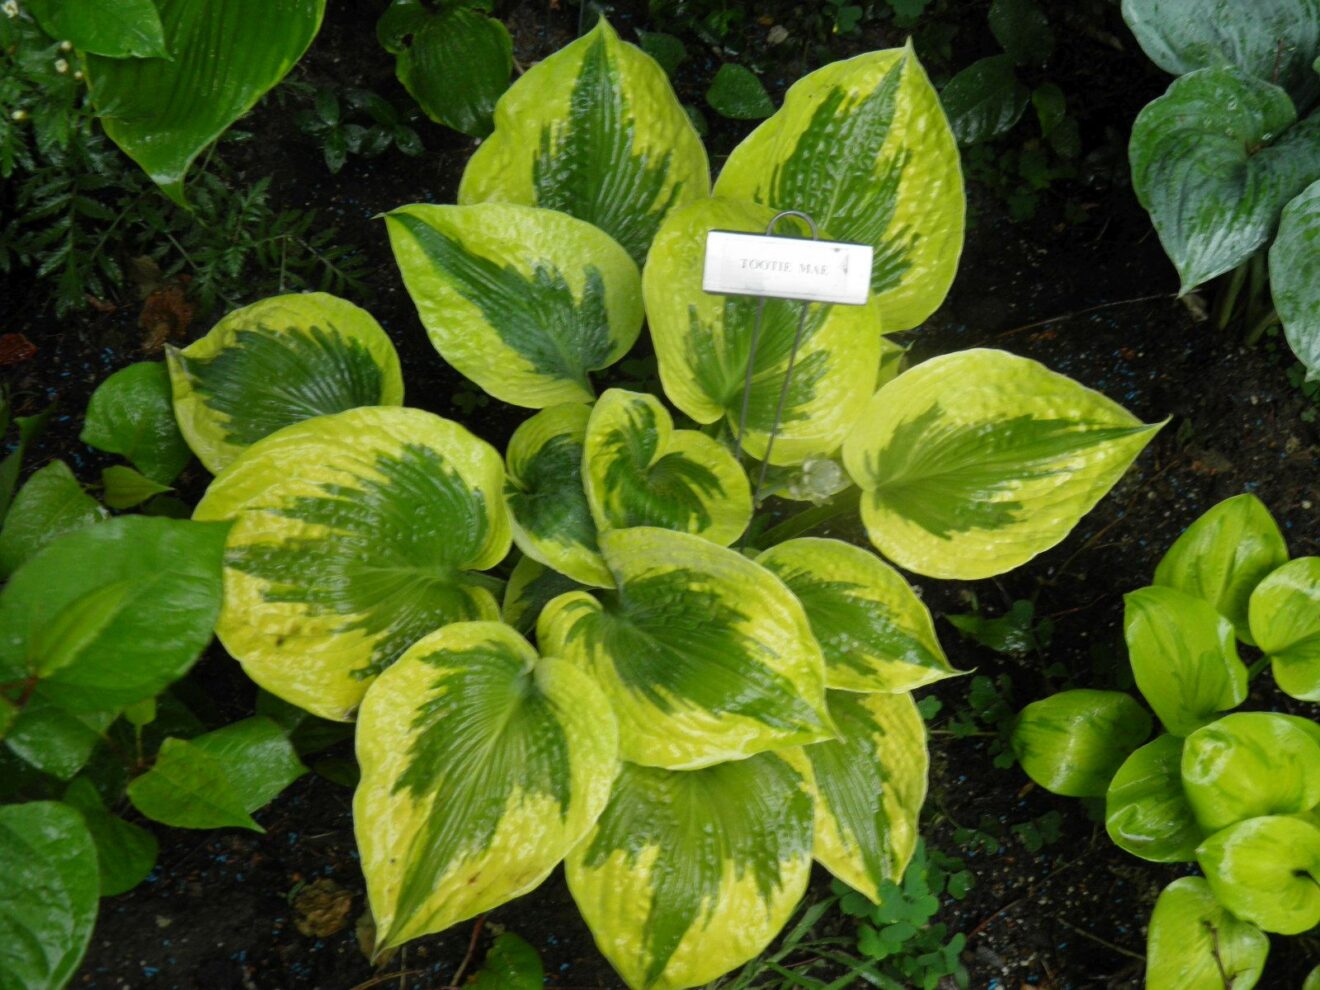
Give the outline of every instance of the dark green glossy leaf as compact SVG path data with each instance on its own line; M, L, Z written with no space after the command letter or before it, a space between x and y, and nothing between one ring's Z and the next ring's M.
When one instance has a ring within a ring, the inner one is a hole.
M989 26L996 39L1007 53L1020 65L1040 65L1046 62L1054 50L1055 40L1047 18L1035 0L993 0L988 16Z
M18 429L18 444L0 462L0 518L6 518L27 449L43 431L55 409L54 402L35 415L23 417L14 417L13 421ZM7 402L0 400L0 435L9 428L9 411Z
M24 0L23 6L34 16L45 31L58 40L69 42L80 51L116 58L138 57L151 58L169 58L160 17L152 0Z
M941 91L941 99L955 137L960 145L969 145L995 137L1008 131L1022 116L1030 97L1030 91L1017 78L1013 68L1013 58L1007 54L983 58L957 73Z
M5 738L8 748L27 763L61 780L71 779L86 765L103 734L116 717L115 711L76 713L68 712L48 699L40 685L15 718Z
M1133 752L1114 773L1106 794L1105 821L1107 832L1116 845L1140 858L1156 862L1191 862L1195 857L1196 847L1204 836L1183 791L1180 774L1183 739L1165 734Z
M80 440L103 451L124 456L147 477L165 486L172 482L190 459L191 453L178 429L174 415L169 374L162 362L141 362L118 371L101 383L91 397Z
M93 498L87 494L64 462L56 460L34 472L16 496L0 532L0 577L6 577L48 543L63 533L102 521L109 513Z
M156 495L173 490L167 485L163 485L153 481L131 468L121 465L113 465L102 470L102 482L105 501L110 508L120 510L128 509L136 506Z
M1038 784L1054 793L1075 797L1090 797L1104 795L1114 775L1127 756L1150 735L1151 717L1131 696L1121 692L1090 690L1063 691L1024 707L1012 731L1012 747L1026 773Z
M101 896L113 896L131 890L144 880L155 864L158 850L157 841L151 833L108 812L95 786L85 776L73 779L64 795L64 802L80 812L96 846Z
M668 75L672 77L680 64L687 59L687 49L679 38L667 33L637 30L640 48L658 62Z
M545 985L544 971L539 955L525 940L509 931L497 936L491 948L488 952L481 970L475 974L469 990L541 990Z
M774 106L761 81L752 71L737 63L724 63L718 70L706 94L708 104L724 117L740 120L757 120L765 118L774 112Z
M1307 381L1320 381L1320 181L1309 186L1283 209L1277 236L1269 252L1271 294L1290 347L1305 368Z
M399 42L395 74L431 119L466 134L482 138L490 133L495 103L507 87L512 69L512 41L503 23L453 3L419 18L412 14L406 31L411 40Z

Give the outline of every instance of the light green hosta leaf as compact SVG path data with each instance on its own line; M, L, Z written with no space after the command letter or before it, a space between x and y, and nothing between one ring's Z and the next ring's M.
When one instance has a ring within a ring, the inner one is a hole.
M92 53L113 58L169 58L160 17L153 0L24 0L23 6L33 15L46 33L60 41L68 41L81 52Z
M85 777L79 777L71 782L64 795L64 802L80 812L96 846L101 896L114 896L131 890L144 880L155 865L158 849L157 841L152 833L109 812L93 784Z
M584 592L569 593L551 602L541 614L537 637L544 652L571 660L590 672L603 686L619 719L623 758L639 764L685 769L748 756L759 751L819 741L832 735L824 697L825 663L800 603L775 576L741 554L690 535L643 527L603 533L600 546L619 589L599 600Z
M1269 251L1270 292L1291 349L1305 368L1307 381L1320 380L1320 181L1309 186L1286 206L1282 213L1277 236Z
M1302 990L1320 990L1320 965L1317 965L1307 976L1302 985Z
M1144 425L1115 402L1031 360L995 350L973 349L931 359L905 372L878 391L843 445L844 466L863 490L861 514L872 543L899 566L926 576L967 579L988 577L1008 571L1058 543L1110 489L1163 424Z
M1265 816L1239 822L1211 835L1197 850L1198 861L1219 903L1243 921L1251 922L1266 931L1293 936L1320 924L1320 826L1298 817Z
M1249 259L1272 235L1284 205L1320 175L1320 117L1310 117L1295 126L1296 112L1285 91L1233 68L1200 69L1174 81L1165 94L1147 105L1136 118L1129 147L1133 186L1141 204L1148 210L1165 250L1180 274L1182 294Z
M671 417L660 401L648 394L610 388L594 406L587 425L582 463L582 481L597 531L644 526L655 526L698 535L722 546L730 545L744 532L753 512L748 477L730 451L716 440L697 431L673 429Z
M802 749L811 766L816 799L814 857L838 878L878 903L880 885L885 881L900 883L917 844L919 813L926 796L929 761L924 723L910 694L861 694L848 691L829 691L827 697L830 712L841 738L812 744Z
M82 960L96 919L99 891L96 851L93 841L79 813L67 804L49 801L0 806L0 875L6 879L0 898L0 984L7 990L61 990L72 978Z
M1105 825L1111 841L1131 854L1152 862L1188 862L1194 860L1196 847L1204 837L1182 787L1180 771L1183 742L1179 737L1164 734L1131 753L1114 774L1105 796Z
M177 202L184 204L183 180L193 160L293 67L318 32L325 0L157 0L166 45L173 58L130 59L86 58L85 68L92 101L108 136Z
M218 473L250 444L291 423L360 406L399 405L403 400L403 386L398 356L386 333L369 313L347 301L322 292L273 296L227 314L204 337L183 349L166 348L176 418L187 443L211 473Z
M1027 705L1018 716L1012 731L1012 748L1028 777L1051 792L1072 797L1104 796L1118 768L1151 733L1151 716L1129 695L1123 692L1080 689L1061 692Z
M424 635L451 621L500 618L492 579L477 573L500 562L512 543L503 497L504 473L499 453L457 424L414 408L364 407L287 426L246 449L212 484L194 514L198 519L235 519L226 551L225 602L216 633L259 686L324 718L349 720L372 679Z
M582 588L578 583L540 563L530 556L522 556L514 567L507 583L501 609L502 620L525 636L533 632L540 614L545 605L558 596Z
M731 153L714 188L717 196L806 212L835 239L873 244L876 250L871 284L887 332L916 327L938 307L952 282L963 243L965 202L958 150L938 96L910 47L871 52L818 69L792 84L780 110L759 127Z
M95 499L88 495L63 461L55 460L34 472L17 494L0 530L0 577L7 577L20 565L61 534L103 521L110 514Z
M172 405L170 377L163 362L139 362L114 373L99 385L89 401L84 425L79 438L99 450L124 456L142 473L158 483L171 484L191 458L190 452L177 426Z
M1231 623L1205 601L1172 588L1153 586L1125 594L1124 631L1134 678L1145 699L1170 733L1183 738L1216 718L1219 713L1243 703L1247 693L1247 669L1238 656Z
M786 541L762 553L756 561L780 578L801 602L826 659L828 686L853 691L905 692L956 674L940 647L929 611L906 581L894 570L870 552L835 539L803 538Z
M590 401L596 394L587 374L617 362L636 341L643 319L638 268L614 240L591 225L559 212L508 203L485 203L469 206L406 205L384 217L397 263L433 345L452 366L496 398L517 405L539 408L565 402Z
M941 94L941 102L948 116L951 129L960 145L970 145L999 136L1012 128L1021 118L1030 100L1030 91L1016 76L1011 55L1002 54L982 58L958 72L948 83Z
M714 229L763 233L776 211L756 204L714 199L701 201L671 214L658 234L643 276L648 322L666 395L679 409L702 424L726 419L736 434L740 421L749 356L758 310L765 307L752 370L745 447L763 460L804 303L706 294L701 290L707 234ZM801 342L770 460L776 464L799 464L810 456L834 453L873 393L883 350L879 304L872 301L862 307L809 304Z
M559 659L542 659L519 634L497 621L453 624L422 639L374 683L363 703L356 738L362 777L354 798L355 829L377 934L378 951L482 913L535 887L588 831L604 809L617 769L617 735L608 700L585 674Z
M1256 496L1248 493L1236 496L1219 503L1201 516L1181 534L1157 566L1153 583L1175 588L1207 601L1232 622L1240 640L1254 645L1248 627L1248 602L1254 589L1266 575L1287 561L1288 555L1283 536L1268 510Z
M591 408L578 404L565 404L546 408L521 424L509 441L506 461L507 475L505 495L511 516L514 540L527 557L563 573L573 583L612 588L614 582L600 555L597 540L597 529L582 481L583 451Z
M1182 877L1169 884L1159 896L1150 919L1146 958L1145 985L1150 990L1251 990L1260 978L1269 949L1269 938L1255 925L1237 919L1218 902L1206 881L1200 877Z
M469 160L458 192L461 205L496 200L562 211L603 229L640 265L664 216L671 209L709 194L709 172L705 149L660 66L638 48L621 40L603 17L592 31L531 68L500 99L495 110L495 131Z
M1270 656L1273 675L1280 688L1290 695L1303 701L1320 702L1320 557L1302 557L1283 565L1262 581L1253 593L1249 606L1249 617L1252 633L1261 650Z
M1306 812L1320 803L1320 727L1305 719L1266 712L1233 713L1197 730L1186 738L1181 761L1182 787L1201 827L1210 833L1248 818Z
M567 859L566 874L570 890L600 949L632 990L676 990L704 985L759 954L785 924L804 892L810 872L813 811L805 762L767 753L694 771L678 772L624 763L608 805L595 828Z

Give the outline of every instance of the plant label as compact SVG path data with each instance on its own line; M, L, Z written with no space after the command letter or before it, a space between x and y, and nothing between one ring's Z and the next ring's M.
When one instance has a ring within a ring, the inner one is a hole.
M835 304L860 305L868 300L874 249L869 245L713 230L708 233L702 287L707 293L756 296Z

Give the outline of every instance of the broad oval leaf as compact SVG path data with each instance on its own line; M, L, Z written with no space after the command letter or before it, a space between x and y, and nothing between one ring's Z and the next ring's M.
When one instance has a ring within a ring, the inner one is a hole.
M832 736L824 695L824 660L799 602L775 576L744 556L698 537L642 526L603 533L600 546L619 589L599 600L584 592L565 594L544 608L537 628L542 650L581 665L601 683L618 716L622 757L634 763L680 769L699 767L771 749L814 742Z
M1025 772L1036 783L1054 793L1072 797L1093 797L1105 795L1118 768L1151 733L1151 717L1131 696L1123 692L1080 689L1060 692L1026 706L1019 714L1012 731L1012 747Z
M152 0L25 0L24 6L36 19L46 33L60 41L67 41L80 51L115 58L169 58L160 16Z
M100 450L124 456L143 474L160 484L171 484L192 457L176 423L172 402L170 376L163 362L137 362L114 373L99 385L89 401L84 425L78 439Z
M1251 990L1260 978L1269 951L1269 939L1256 925L1238 919L1218 902L1208 883L1202 877L1182 877L1169 884L1159 896L1150 919L1147 945L1145 983L1152 990Z
M1172 587L1207 601L1232 622L1240 640L1254 645L1248 626L1248 603L1252 592L1264 577L1288 560L1288 555L1283 536L1267 508L1254 494L1246 493L1220 502L1194 521L1177 539L1156 568L1154 584Z
M592 31L531 68L518 79L495 106L495 131L469 159L459 189L460 205L492 200L538 206L567 213L605 230L640 265L666 212L709 193L709 169L705 149L660 66L638 48L621 40L603 16Z
M1111 840L1127 852L1151 862L1189 862L1195 859L1196 848L1204 836L1183 790L1180 771L1183 739L1167 734L1162 735L1131 753L1114 774L1105 796L1105 825Z
M60 780L69 781L86 765L92 753L102 742L106 731L118 716L117 708L94 712L70 712L48 699L40 682L32 695L13 719L4 736L5 746L27 764Z
M1320 181L1309 186L1286 206L1282 213L1277 236L1269 251L1270 292L1291 349L1305 368L1307 381L1320 380Z
M1298 934L1320 924L1320 826L1299 817L1264 816L1239 822L1211 835L1197 850L1199 863L1216 898L1228 911L1268 932L1290 935Z
M543 990L545 983L544 969L539 956L534 948L520 937L510 932L504 932L496 936L486 956L481 970L476 973L470 985L471 990Z
M1249 619L1252 632L1260 649L1270 656L1273 676L1280 688L1290 695L1303 701L1320 702L1320 557L1300 557L1280 567L1262 581L1253 593L1249 606Z
M109 812L96 788L85 775L72 780L63 797L65 803L75 808L80 813L96 847L99 875L100 895L106 897L118 895L134 888L146 878L155 865L159 845L152 833Z
M756 457L764 459L804 305L806 309L801 340L770 457L773 464L799 464L810 456L834 453L874 392L883 349L881 311L874 299L861 307L706 294L702 289L707 234L713 229L763 233L776 212L769 207L711 198L672 212L658 234L643 275L648 321L665 393L678 408L699 423L713 423L726 418L735 434L740 426L750 353L755 342L744 446Z
M61 534L103 521L109 516L108 511L86 492L63 461L55 460L34 472L17 494L0 530L0 577L7 577L20 565Z
M635 343L643 319L638 268L616 242L590 224L556 211L509 203L484 203L468 206L408 205L384 216L395 258L433 345L451 365L490 394L510 404L538 408L566 402L590 401L596 395L587 374L617 362Z
M287 426L248 448L215 479L195 512L195 519L235 519L227 544L224 607L216 630L221 640L256 683L283 699L328 719L349 720L371 681L422 636L449 622L500 618L492 580L477 573L500 562L512 543L503 497L504 473L499 453L457 424L420 410L397 407L364 407Z
M497 906L537 886L596 822L607 802L618 765L617 733L607 699L588 677L560 659L539 659L535 649L509 627L495 622L455 623L420 640L373 684L362 705L356 739L362 777L354 798L355 829L377 934L377 951L443 928Z
M929 611L907 582L891 567L864 549L833 539L801 538L784 542L762 553L756 561L780 578L801 602L826 659L827 686L850 691L901 693L958 674L942 652Z
M909 43L907 48L876 51L833 63L804 76L789 88L781 108L732 151L714 188L717 196L760 203L775 209L804 211L835 239L875 245L872 288L886 332L916 327L938 307L952 282L963 243L965 202L958 149L937 95Z
M1163 424L1145 425L1108 398L1031 360L996 350L972 349L931 359L903 373L879 390L844 443L844 467L863 490L861 514L872 543L900 567L931 577L977 579L1006 572L1058 543L1113 485Z
M653 526L698 535L722 546L731 545L745 531L753 512L750 486L745 472L732 453L716 440L695 430L674 430L671 416L658 399L648 394L610 388L594 406L587 425L581 471L584 490L598 531Z
M398 356L386 333L369 313L344 299L320 292L270 297L225 315L205 336L182 349L166 348L175 417L190 448L213 475L223 469L245 448L280 428L306 419L362 406L399 405L403 400L403 385Z
M1307 720L1266 712L1232 713L1194 732L1186 738L1181 763L1183 789L1201 827L1209 834L1246 818L1306 812L1320 803L1320 727L1300 725Z
M170 59L111 59L93 55L84 60L91 98L107 135L175 201L184 205L183 180L193 160L293 67L316 35L324 10L324 0L157 0Z
M802 751L811 764L815 807L814 857L838 878L878 903L882 882L900 883L918 842L918 817L926 796L929 761L924 723L910 694L865 694L833 690L826 695L830 711L840 738L808 745Z
M608 805L592 833L569 854L565 870L570 890L601 951L633 990L676 990L704 985L758 954L787 921L806 888L810 872L813 811L805 767L776 753L763 754L682 773L624 763Z
M534 630L541 611L550 601L570 591L579 590L581 585L558 572L547 567L529 556L522 556L515 565L507 582L501 608L502 620L523 635L530 635Z
M5 896L0 899L0 979L7 990L60 990L74 977L90 939L98 907L99 883L95 845L80 814L68 805L50 800L0 806L0 875L5 877Z
M960 145L971 145L1004 134L1019 121L1030 100L1031 93L1018 78L1013 68L1014 60L1010 55L1001 54L982 58L958 72L947 84L941 94L941 102L948 116L951 129Z
M1271 237L1284 205L1320 175L1320 118L1310 117L1295 126L1295 109L1284 90L1232 68L1199 69L1174 81L1165 94L1145 106L1136 119L1128 147L1134 191L1150 215L1165 250L1178 270L1184 295L1200 284L1246 261Z
M1218 713L1242 704L1247 694L1247 669L1238 656L1232 624L1205 601L1172 588L1153 586L1125 594L1124 633L1136 685L1169 733L1183 738L1218 717Z
M776 109L759 77L749 69L737 62L728 62L720 66L706 93L706 99L709 105L724 117L741 120L758 120L769 116Z

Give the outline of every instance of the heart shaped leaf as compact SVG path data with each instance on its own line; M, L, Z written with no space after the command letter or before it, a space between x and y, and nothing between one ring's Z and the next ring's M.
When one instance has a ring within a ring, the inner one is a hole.
M1129 853L1151 862L1189 862L1194 860L1196 848L1204 836L1183 790L1180 769L1184 740L1172 735L1164 734L1131 753L1114 774L1105 796L1105 825L1111 840Z
M49 542L63 533L77 529L105 520L109 512L86 492L63 461L55 460L34 472L18 493L0 531L0 577L6 577Z
M1211 835L1197 850L1198 861L1217 900L1232 914L1269 932L1293 936L1320 924L1320 827L1307 819L1285 816L1265 816L1239 822Z
M1290 695L1304 701L1320 702L1320 557L1302 557L1283 565L1263 580L1253 593L1249 605L1249 617L1252 633L1261 650L1270 656L1273 675L1280 688Z
M1235 917L1218 902L1206 881L1200 877L1182 877L1169 884L1160 895L1150 918L1145 983L1151 988L1178 987L1182 990L1251 990L1260 978L1269 949L1269 939L1258 927Z

